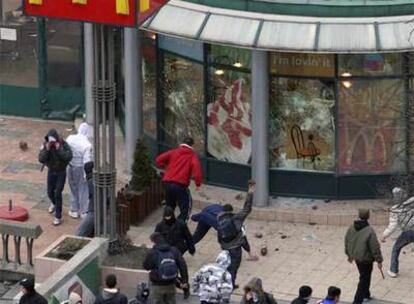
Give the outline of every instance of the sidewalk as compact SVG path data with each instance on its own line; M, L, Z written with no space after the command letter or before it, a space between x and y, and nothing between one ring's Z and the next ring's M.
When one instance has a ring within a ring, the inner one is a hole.
M359 206L368 207L375 210L372 223L379 234L385 227L375 225L386 222L386 201L344 201L340 202L286 198L278 198L271 201L273 206L263 209L256 209L247 222L247 233L253 249L257 254L263 244L268 247L268 254L257 262L250 262L243 260L239 273L238 281L241 287L254 275L263 279L265 289L274 293L277 299L292 300L295 296L300 285L307 284L313 286L315 299L324 297L328 286L336 285L342 289L344 302L350 302L356 288L357 276L356 267L348 263L343 252L343 238L347 227L352 221ZM71 124L58 122L6 117L0 117L0 145L2 149L0 155L0 204L6 204L10 198L14 203L29 209L30 221L41 224L44 232L40 238L34 242L34 255L39 253L61 235L74 233L80 222L68 217L68 187L65 188L64 203L64 224L58 227L51 226L52 217L46 210L49 204L46 194L46 171L40 173L40 166L37 160L37 154L44 135L52 126L67 137ZM395 280L387 277L384 281L375 269L372 284L373 296L387 301L414 304L414 253L408 247L401 255L401 276ZM217 202L228 202L240 207L244 200L244 192L240 200L238 191L203 185L202 191L193 195L197 202L194 208L199 208L208 203ZM210 232L197 248L197 252L194 257L186 255L191 275L204 264L213 261L220 250L214 232ZM148 237L161 217L160 209L138 227L133 227L129 233L135 243L149 245ZM125 168L124 147L121 137L117 137L117 168L120 187L125 183L126 177L123 173ZM389 264L392 240L382 245L385 260L384 265L386 271ZM27 141L30 150L24 152L19 149L19 141ZM258 232L262 233L264 238L259 239L253 236ZM192 222L189 229L195 230ZM318 215L321 222L317 221Z

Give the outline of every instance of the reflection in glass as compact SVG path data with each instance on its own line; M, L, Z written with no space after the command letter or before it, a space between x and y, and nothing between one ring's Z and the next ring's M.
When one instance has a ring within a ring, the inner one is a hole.
M269 113L269 129L270 167L292 170L334 171L335 167L335 142L334 138L335 134L334 109L335 104L334 85L333 80L309 80L285 78L272 78L271 83L271 97Z
M404 170L405 156L405 107L404 80L399 80L360 80L352 82L351 88L340 86L338 126L339 135L339 171L346 173L358 173L400 172Z
M186 135L192 136L195 142L194 148L200 152L204 150L204 128L203 85L203 68L201 64L184 59L177 56L165 53L164 58L164 81L163 85L164 105L164 120L161 126L165 136L165 142L171 145L175 145L181 142Z
M151 137L156 138L156 70L156 57L155 40L148 38L144 38L145 33L142 33L141 36L142 45L141 49L142 55L142 71L143 87L142 85L143 93L143 106L144 132L151 136Z
M402 75L402 55L399 53L388 53L386 54L354 54L338 55L339 73L339 77L346 73L351 75L349 76L390 75Z
M246 164L250 162L251 154L251 138L252 134L251 115L251 85L250 74L222 68L218 69L210 68L211 90L211 99L207 107L208 127L208 153L212 156L220 160L238 163Z
M7 39L0 39L0 84L27 87L38 87L37 58L37 27L36 18L23 16L22 1L18 0L2 0L0 4L2 9L1 10L0 18L2 22L2 28L10 34Z
M209 64L217 66L225 65L231 67L249 69L251 68L251 51L244 49L230 47L217 45L210 45L210 49L208 58Z

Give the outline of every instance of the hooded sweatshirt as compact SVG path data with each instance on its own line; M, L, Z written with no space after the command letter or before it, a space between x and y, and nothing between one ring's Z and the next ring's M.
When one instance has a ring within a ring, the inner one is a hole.
M360 220L355 221L353 225L350 226L346 234L345 239L345 252L349 259L359 262L371 263L375 261L382 264L383 259L381 251L379 242L375 232L369 224L367 220L358 219Z
M79 126L77 135L70 135L66 140L70 147L73 153L73 157L70 164L74 167L83 167L87 163L92 161L92 145L88 138L89 130L89 126L87 123L83 123Z
M404 202L403 203L394 205L390 210L389 220L389 224L383 233L383 238L387 238L390 236L399 228L404 231L414 230L414 197L411 198Z
M143 263L143 268L150 271L149 277L152 284L166 286L175 284L175 280L168 281L164 281L159 278L158 272L159 256L159 252L165 252L170 251L172 254L176 263L183 283L188 283L188 274L187 265L181 254L178 249L167 244L163 242L159 243L154 245L152 249L148 252Z
M191 177L195 180L196 186L200 186L202 181L202 174L201 165L198 157L191 146L185 144L181 144L176 148L163 153L156 158L156 163L158 167L166 169L163 178L163 182L173 182L178 183L187 187L189 186Z
M111 288L104 288L97 296L94 303L97 304L127 304L128 300L126 296L121 293L118 289L114 288L110 289Z
M193 239L191 234L186 223L185 222L175 218L174 209L168 206L164 210L163 220L156 225L155 232L159 232L171 247L172 246L176 247L182 254L188 249L190 254L194 254L195 250ZM164 217L171 217L168 221Z
M66 170L67 165L68 165L72 158L72 152L69 145L64 141L60 137L55 129L51 129L44 138L46 139L42 146L38 156L39 162L43 164L53 171L60 172ZM59 144L59 148L57 150L53 144L50 150L46 150L46 145L52 136Z
M252 298L248 300L246 298L246 294L244 294L241 303L244 304L277 304L277 303L274 298L273 295L264 292L261 279L254 277L249 282L245 287L245 289L249 289L253 294L253 298Z
M35 291L34 289L30 289L29 292L25 294L20 298L19 303L20 304L46 304L48 303L46 299Z
M231 260L228 251L222 251L218 256L215 263L205 265L196 273L192 279L192 283L191 285L194 293L195 293L200 297L200 301L205 301L211 303L228 303L233 289L231 276L227 269L231 265Z

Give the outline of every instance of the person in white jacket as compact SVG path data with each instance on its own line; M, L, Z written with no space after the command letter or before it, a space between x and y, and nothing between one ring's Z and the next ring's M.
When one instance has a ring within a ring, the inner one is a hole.
M81 123L78 129L77 135L69 135L66 141L69 145L73 153L73 157L67 170L68 181L71 192L69 216L73 218L79 218L79 215L83 217L86 213L88 208L88 202L89 198L88 185L84 171L84 165L87 163L92 161L92 145L88 138L89 130L89 125L86 123Z
M218 256L215 263L211 263L203 266L194 276L191 284L193 292L199 296L201 304L218 304L229 303L233 288L231 275L227 269L231 263L229 251L223 250Z
M389 223L388 227L384 231L380 241L385 242L398 228L402 231L393 246L392 251L390 267L388 274L391 278L395 278L398 276L399 268L399 255L402 249L403 248L411 243L414 243L414 196L404 201L405 197L403 188L393 188L393 195L395 200L396 198L398 202L390 208Z

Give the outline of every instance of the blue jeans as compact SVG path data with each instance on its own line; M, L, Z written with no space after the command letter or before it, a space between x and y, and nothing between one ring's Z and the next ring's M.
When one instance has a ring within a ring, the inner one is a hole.
M395 242L392 249L391 261L390 270L391 272L398 273L399 271L399 256L402 249L403 248L409 244L414 242L414 230L410 230L408 231L402 232Z
M84 167L76 167L68 166L67 173L68 183L71 191L70 202L70 208L72 212L86 213L88 210L88 200L89 202L88 193L89 195L88 188L88 184L84 176Z
M55 217L61 220L62 216L62 194L64 187L66 179L66 170L60 171L54 171L48 170L47 181L47 190L48 196L52 203L55 207Z

